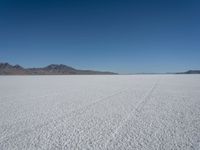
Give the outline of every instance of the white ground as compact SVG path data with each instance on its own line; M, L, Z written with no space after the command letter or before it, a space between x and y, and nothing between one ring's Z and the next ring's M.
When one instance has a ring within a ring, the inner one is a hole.
M149 75L117 76L112 76L0 76L0 150L9 149L53 149L51 150L60 149L111 149L115 150L128 149L132 150L137 149L151 150L158 149L177 149L184 150L200 149L200 75Z

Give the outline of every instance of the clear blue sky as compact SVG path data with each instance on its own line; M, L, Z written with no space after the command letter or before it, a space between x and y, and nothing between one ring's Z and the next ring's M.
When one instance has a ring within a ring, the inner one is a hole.
M200 69L200 0L62 0L0 0L0 62L8 62L12 64L19 64L26 67L38 67L53 63L60 64L60 63L83 69L107 70L122 73L149 72L159 72L182 71L190 69Z

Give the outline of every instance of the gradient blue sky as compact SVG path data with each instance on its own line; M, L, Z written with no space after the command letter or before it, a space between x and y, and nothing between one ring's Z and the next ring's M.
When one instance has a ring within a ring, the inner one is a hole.
M182 71L190 69L200 69L200 0L62 0L0 0L0 62L8 62L12 64L19 64L26 67L38 67L53 63L60 64L60 63L83 69L107 70L122 73L151 72L165 72Z

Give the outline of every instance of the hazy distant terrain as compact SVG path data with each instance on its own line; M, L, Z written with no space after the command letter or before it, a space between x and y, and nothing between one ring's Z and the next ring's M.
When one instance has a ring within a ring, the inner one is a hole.
M200 74L200 70L187 70L189 71L177 73L178 74Z
M200 75L150 75L98 76L89 76L0 76L0 150L15 149L91 149L110 149L115 150L128 149L132 150L134 149L153 150L158 149L167 150L172 149L187 150L200 149Z
M7 63L0 63L0 75L77 75L89 75L104 74L102 75L111 74L115 74L117 73L109 72L98 71L88 70L81 70L77 69L61 64L52 64L42 68L25 68L19 65L11 65Z

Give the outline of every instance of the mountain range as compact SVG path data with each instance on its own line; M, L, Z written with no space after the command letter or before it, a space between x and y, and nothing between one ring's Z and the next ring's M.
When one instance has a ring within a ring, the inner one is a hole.
M116 75L117 73L105 71L84 70L76 69L67 65L59 64L52 64L45 67L33 68L25 68L19 65L12 65L8 63L0 63L0 75ZM200 70L187 70L189 71L173 73L167 73L170 74L200 74Z
M19 65L12 65L8 63L0 63L0 75L113 75L118 73L104 71L100 71L86 70L82 70L76 69L66 65L60 64L52 64L45 67L37 68L25 68Z

